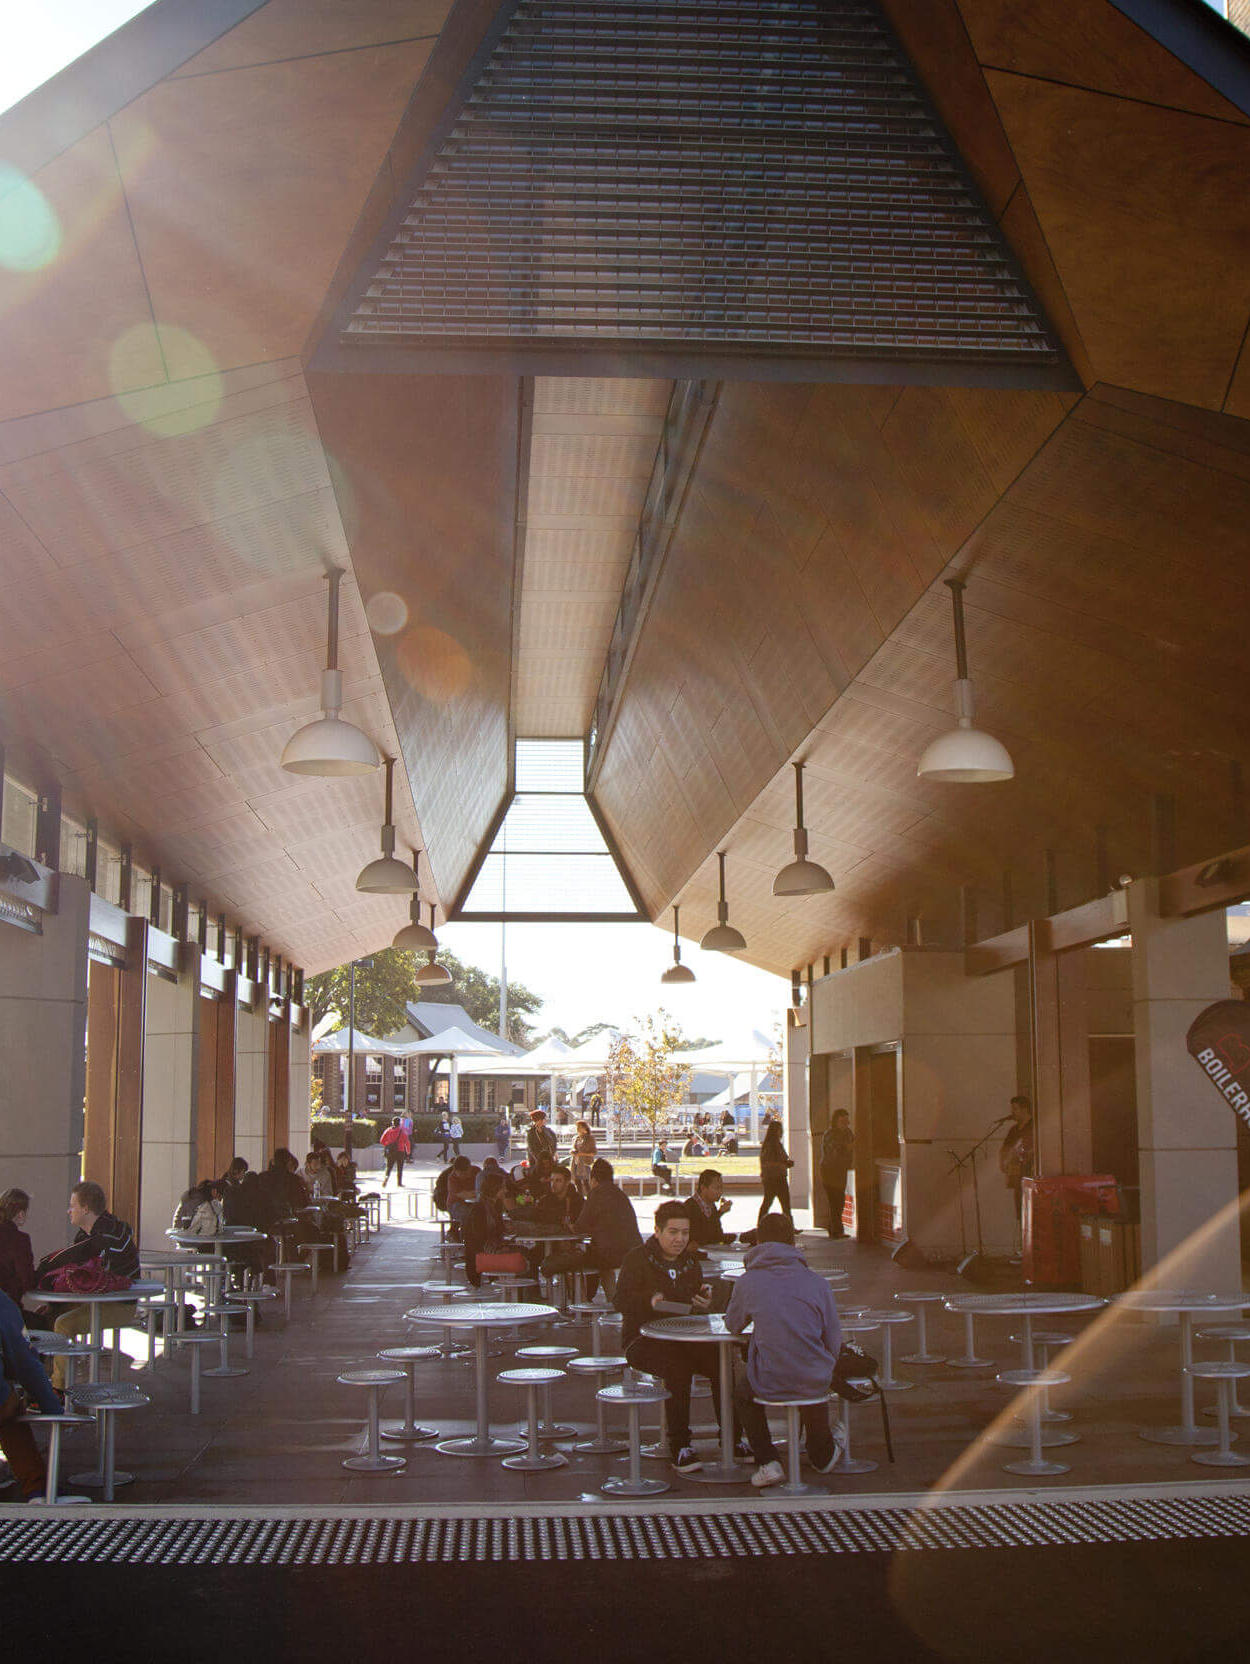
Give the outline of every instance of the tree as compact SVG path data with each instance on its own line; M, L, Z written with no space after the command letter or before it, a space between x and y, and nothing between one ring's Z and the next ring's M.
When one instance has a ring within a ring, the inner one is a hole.
M453 982L430 989L415 982L416 971L425 961L425 956L387 947L357 962L355 1008L357 1029L380 1038L401 1029L407 1020L406 1004L423 1000L461 1005L472 1021L493 1032L498 1028L499 979L440 950L439 959L451 973ZM343 1025L347 1025L349 1008L349 966L343 965L307 980L306 999L314 1024L330 1010L337 1011ZM509 982L509 1038L520 1044L528 1044L531 1030L524 1018L541 1010L542 997L523 984Z
M411 997L426 1001L461 1005L475 1023L493 1033L498 1031L499 1003L499 979L476 966L466 964L449 952L439 950L439 960L452 974L453 982L430 988L422 987ZM525 1046L532 1044L533 1028L524 1018L538 1014L543 1004L543 998L524 984L510 980L508 986L508 1039Z
M379 1038L400 1028L407 1021L406 1003L417 996L415 977L418 961L413 953L387 947L357 962L355 1001L355 1028ZM344 1026L349 1022L349 965L343 965L308 979L305 987L306 999L314 1025L329 1011L336 1009Z
M668 1113L683 1102L690 1080L690 1071L674 1060L682 1039L680 1028L662 1009L656 1016L645 1016L639 1023L637 1033L621 1035L609 1051L606 1073L609 1100L623 1117L639 1116L648 1124L653 1140Z

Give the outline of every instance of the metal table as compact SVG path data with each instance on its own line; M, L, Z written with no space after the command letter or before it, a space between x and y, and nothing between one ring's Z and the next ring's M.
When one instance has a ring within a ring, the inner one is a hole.
M1139 1436L1149 1442L1189 1446L1216 1444L1219 1436L1215 1429L1197 1427L1194 1416L1194 1377L1188 1372L1193 1360L1194 1316L1240 1312L1250 1305L1250 1300L1240 1295L1219 1295L1190 1291L1161 1290L1129 1290L1115 1300L1116 1308L1158 1313L1176 1313L1179 1317L1181 1380L1181 1422L1179 1426L1159 1429L1142 1429Z
M473 1304L427 1306L412 1309L404 1315L410 1321L444 1327L460 1326L473 1330L476 1371L476 1431L472 1436L442 1439L433 1447L444 1454L470 1456L516 1454L527 1447L527 1440L492 1434L489 1423L488 1391L489 1387L487 1338L489 1330L549 1321L559 1315L553 1306L533 1303L477 1303Z
M712 1484L741 1484L748 1480L751 1469L734 1461L732 1372L731 1368L732 1346L742 1344L745 1337L730 1332L722 1315L707 1313L661 1318L642 1326L640 1333L647 1338L676 1343L711 1342L719 1348L718 1368L720 1393L720 1436L721 1458L718 1463L704 1466L701 1472L689 1476L697 1481Z

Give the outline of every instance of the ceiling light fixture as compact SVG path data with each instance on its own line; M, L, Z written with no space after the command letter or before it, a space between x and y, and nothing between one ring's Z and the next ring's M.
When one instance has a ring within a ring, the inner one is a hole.
M387 756L384 760L386 774L385 797L385 819L381 831L381 857L367 864L356 878L356 890L371 894L414 894L417 888L415 872L394 856L396 836L393 820L393 782L394 758Z
M744 949L747 944L742 934L728 923L728 907L725 890L725 852L718 852L720 894L717 911L718 923L707 932L701 940L700 947L706 951L735 952Z
M333 567L328 573L329 595L326 667L321 676L321 718L299 729L288 742L282 753L281 765L285 770L299 774L329 777L357 776L374 772L379 765L379 754L372 740L359 728L341 718L342 694L342 674L338 668L339 592L343 571Z
M429 987L449 984L454 980L448 968L436 961L437 941L429 953L428 963L420 968L415 975L415 983L422 987ZM435 905L430 903L430 927L432 935L435 918Z
M795 858L778 872L773 882L773 895L781 897L800 896L833 891L835 887L833 878L822 866L808 859L808 835L803 823L803 762L795 762L796 804L796 826L793 834Z
M675 904L673 908L674 929L673 964L665 970L660 979L662 984L670 985L692 983L697 979L689 967L681 963L678 933L678 923L679 909Z
M420 852L414 848L413 859L414 889L410 903L410 922L401 928L394 937L392 944L394 948L405 951L423 951L437 948L437 941L432 931L420 922L421 902L418 888Z
M951 578L944 581L952 593L957 668L956 693L957 727L934 740L925 750L917 767L917 777L933 781L955 783L989 783L1009 780L1015 775L1010 755L1002 744L990 735L972 726L974 710L973 688L968 676L962 593L966 585L962 579Z

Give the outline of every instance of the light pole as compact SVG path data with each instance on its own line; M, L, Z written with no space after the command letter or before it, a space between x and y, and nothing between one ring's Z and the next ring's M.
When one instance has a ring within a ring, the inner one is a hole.
M356 1021L355 1010L357 963L367 969L371 967L372 960L367 958L359 961L353 960L349 967L349 1028L348 1073L344 1142L344 1146L349 1162L353 1156L353 1129L355 1109L355 1074L354 1070Z

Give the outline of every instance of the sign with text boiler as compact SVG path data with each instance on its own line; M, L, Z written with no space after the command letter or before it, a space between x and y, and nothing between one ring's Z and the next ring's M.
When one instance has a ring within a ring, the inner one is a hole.
M1238 1000L1226 1000L1209 1006L1195 1020L1188 1031L1187 1042L1189 1051L1242 1121L1250 1127L1250 1003Z

